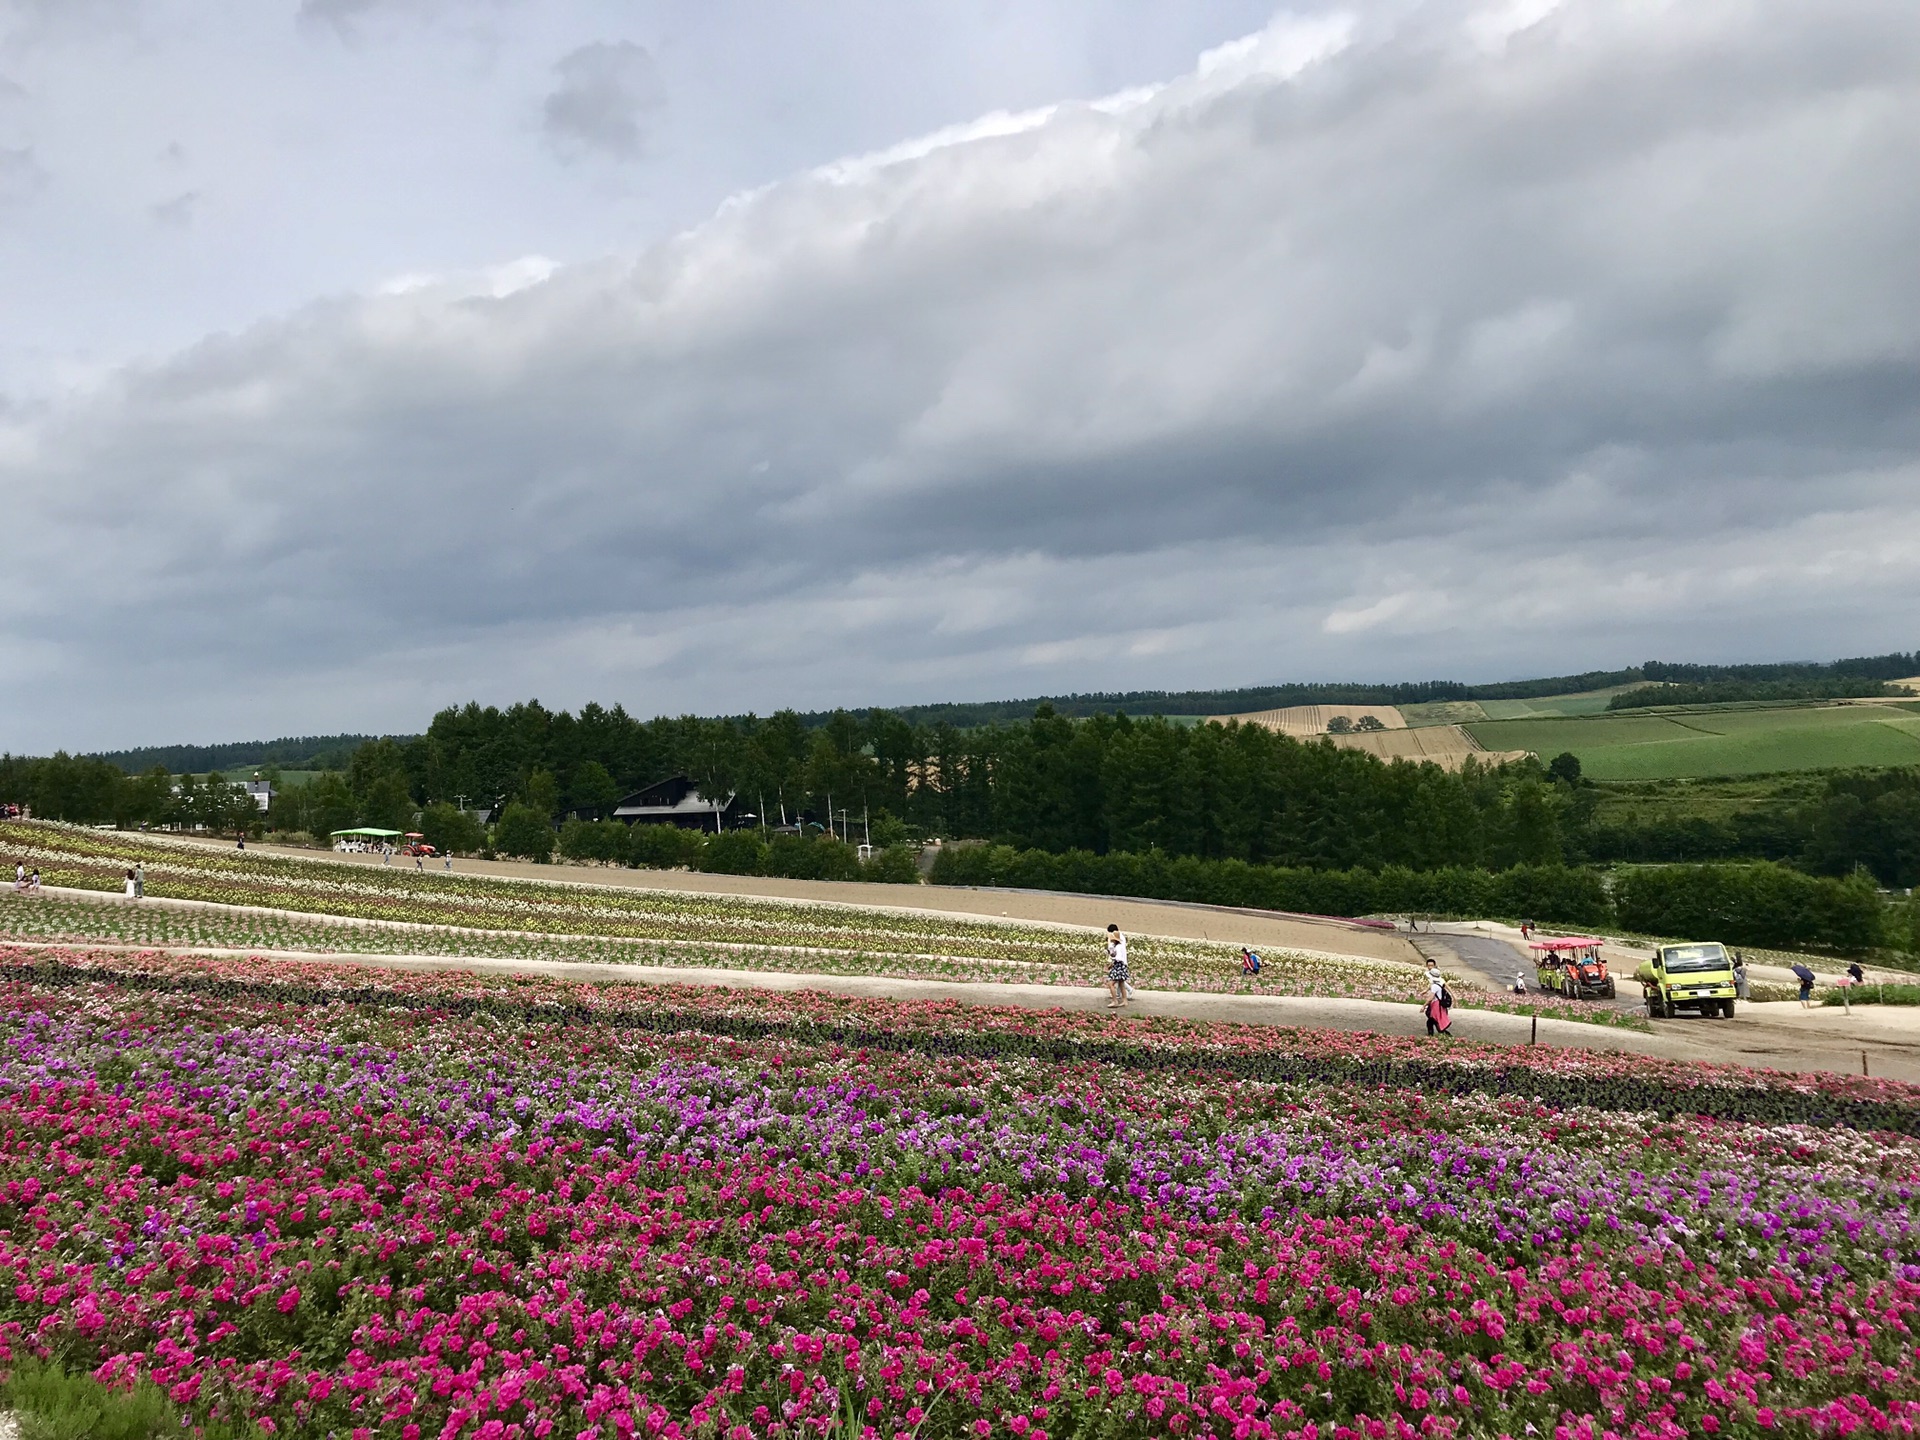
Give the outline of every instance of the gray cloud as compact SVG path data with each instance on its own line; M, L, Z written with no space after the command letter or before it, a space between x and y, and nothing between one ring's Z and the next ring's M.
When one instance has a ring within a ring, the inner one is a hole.
M149 207L149 214L155 224L168 228L185 229L193 224L195 212L202 198L198 191L186 191Z
M542 103L542 131L559 154L571 158L587 153L598 153L626 161L640 157L648 146L647 120L662 106L664 96L652 57L640 44L622 42L595 42L571 51L553 66L558 82Z
M26 200L44 188L50 177L44 168L39 164L32 145L0 146L0 209Z
M1433 3L1391 24L1286 21L1151 93L992 121L738 196L703 226L633 257L441 279L321 304L117 376L52 415L0 425L0 480L28 567L0 567L0 716L24 745L412 723L451 698L622 699L639 711L936 698L1101 686L1237 683L1282 676L1542 673L1666 654L1742 657L1907 648L1920 582L1920 298L1907 277L1920 235L1914 154L1920 130L1920 13L1866 1L1665 9L1577 0L1508 35L1490 10Z

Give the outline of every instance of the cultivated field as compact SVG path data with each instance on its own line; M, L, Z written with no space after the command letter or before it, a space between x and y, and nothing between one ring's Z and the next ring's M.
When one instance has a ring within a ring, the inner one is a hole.
M1792 703L1686 707L1553 718L1478 722L1466 727L1483 744L1491 748L1526 748L1546 758L1566 751L1577 755L1586 774L1597 780L1646 780L1745 775L1854 766L1894 766L1920 763L1920 719L1911 702Z
M1397 707L1389 705L1304 705L1218 717L1221 722L1238 721L1244 724L1255 724L1299 738L1309 738L1328 733L1328 726L1337 717L1356 723L1364 717L1371 717L1387 730L1398 730L1406 727L1407 722Z
M1400 707L1381 705L1313 705L1289 707L1220 718L1260 725L1300 739L1326 738L1342 748L1364 751L1388 760L1403 759L1458 770L1472 757L1484 763L1500 763L1525 758L1524 749L1492 753L1460 725L1430 722L1412 728ZM1337 716L1356 722L1366 715L1380 722L1380 730L1330 734L1326 727Z
M1400 707L1408 725L1467 724L1483 721L1587 715L1603 712L1614 695L1644 687L1637 683L1563 695L1517 700L1456 701L1431 702Z

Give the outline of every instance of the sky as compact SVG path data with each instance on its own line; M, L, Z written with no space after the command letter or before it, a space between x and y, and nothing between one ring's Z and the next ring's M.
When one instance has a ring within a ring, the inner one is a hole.
M448 703L623 703L634 714L741 712L1305 680L1496 679L1670 660L1821 658L1920 647L1920 6L1859 0L1370 0L1329 8L1063 0L960 4L830 0L804 6L507 0L0 0L0 749L26 753L341 731L416 731Z

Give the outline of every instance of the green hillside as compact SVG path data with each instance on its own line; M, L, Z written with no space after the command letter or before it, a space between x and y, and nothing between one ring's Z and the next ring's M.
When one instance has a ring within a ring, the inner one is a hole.
M1596 780L1651 780L1744 775L1862 766L1920 765L1920 717L1910 706L1791 703L1701 707L1488 720L1470 723L1466 728L1489 750L1529 749L1546 759L1565 751L1579 757L1584 773Z

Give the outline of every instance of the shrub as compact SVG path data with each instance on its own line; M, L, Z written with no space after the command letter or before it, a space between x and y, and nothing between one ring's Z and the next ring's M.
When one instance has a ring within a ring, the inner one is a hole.
M509 856L545 863L551 859L555 842L554 828L542 812L526 804L515 802L507 806L494 830L493 845L496 850Z
M1465 867L1417 871L1396 866L1380 870L1321 870L1255 865L1243 861L1169 857L1158 852L1097 854L1079 849L1057 853L993 845L943 847L930 877L938 884L1000 886L1176 900L1340 916L1392 913L1455 915L1525 915L1572 924L1599 925L1607 920L1609 906L1602 882L1595 872L1558 866L1519 866L1500 872Z
M567 821L562 827L559 836L560 853L571 861L608 863L624 862L628 858L629 842L628 827L620 822L608 820L588 821L576 817Z
M1621 924L1629 929L1652 934L1723 940L1729 943L1792 949L1813 946L1846 954L1860 954L1880 941L1885 923L1884 906L1870 877L1857 873L1842 880L1809 876L1769 861L1749 864L1697 865L1631 869L1622 873L1615 885L1614 898Z
M903 884L915 884L919 879L917 852L906 844L885 846L876 851L870 860L861 866L861 878L871 882Z
M699 870L712 873L743 875L765 874L769 848L757 832L748 829L705 835L696 865Z
M472 854L485 843L484 829L473 815L445 802L434 802L422 811L420 828L425 840L443 854Z
M698 833L663 824L637 824L631 827L626 852L631 864L641 867L666 869L695 866L701 849L701 837Z
M861 874L857 851L835 838L825 835L812 839L793 835L775 836L769 844L765 873L786 878L825 880L858 880Z

